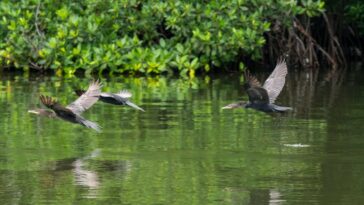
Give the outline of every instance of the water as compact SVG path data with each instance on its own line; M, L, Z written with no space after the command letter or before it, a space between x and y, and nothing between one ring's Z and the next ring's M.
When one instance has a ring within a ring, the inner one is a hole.
M104 84L103 90L113 92L128 88L133 94L132 101L146 110L145 113L127 107L98 103L83 115L88 119L97 122L104 128L102 134L64 121L38 117L27 113L28 109L40 106L38 94L54 96L63 104L69 103L76 98L73 88L86 88L91 78L68 78L17 75L11 76L2 74L0 85L0 204L272 204L361 204L364 199L364 125L364 72L360 69L352 69L347 73L291 72L283 92L278 99L278 104L294 107L294 111L283 115L261 113L253 110L220 110L223 105L246 98L242 90L243 78L239 75L229 75L222 77L202 77L191 80L162 77L145 78L117 77L102 80Z

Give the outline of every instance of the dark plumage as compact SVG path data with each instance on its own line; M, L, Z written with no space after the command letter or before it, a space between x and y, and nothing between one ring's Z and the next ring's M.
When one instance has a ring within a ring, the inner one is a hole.
M265 82L263 86L260 83L255 77L251 75L249 71L244 71L244 77L245 81L244 88L247 93L249 98L249 102L243 102L243 101L235 103L230 104L222 108L225 109L230 109L242 107L247 108L252 108L260 111L267 112L284 112L293 108L275 105L274 103L276 99L282 90L285 83L285 78L288 72L286 63L284 59L281 60L279 60L274 70L270 75Z
M115 105L127 105L133 108L144 112L144 109L141 108L130 101L129 99L132 95L129 91L125 90L123 90L117 93L108 93L102 92L99 97L99 100L103 102ZM85 92L82 90L75 90L75 93L79 96L83 94Z
M40 96L40 100L45 106L52 110L40 109L38 108L33 110L29 110L28 112L39 115L43 116L52 117L57 117L70 122L80 124L86 127L91 128L99 132L100 131L100 127L97 123L87 120L81 116L81 113L90 108L98 99L101 92L100 90L101 84L97 81L93 81L90 85L87 91L72 103L65 107L60 104L56 101L50 97L42 95Z

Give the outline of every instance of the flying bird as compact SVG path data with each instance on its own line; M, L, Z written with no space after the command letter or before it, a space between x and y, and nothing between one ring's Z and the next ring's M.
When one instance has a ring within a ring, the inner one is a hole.
M129 98L133 96L132 95L129 91L125 90L121 90L120 92L116 93L110 93L102 92L99 96L99 100L103 102L115 105L127 105L135 109L145 112L144 109L141 108L130 101ZM86 91L82 90L75 90L75 93L79 96L80 96Z
M292 109L291 107L287 107L279 106L274 104L277 98L282 90L285 83L285 78L288 72L286 63L284 59L279 59L277 65L273 71L262 86L255 76L250 74L250 72L246 70L244 73L244 77L245 81L244 88L247 93L249 100L250 101L246 102L242 101L230 104L221 109L231 109L243 107L246 108L250 108L265 112L284 112Z
M100 132L100 127L97 123L87 120L80 115L94 104L96 103L99 98L101 85L98 81L94 81L90 83L90 84L86 92L81 95L80 97L70 104L65 107L60 104L55 100L48 96L40 95L40 100L46 107L51 110L38 108L27 111L37 115L53 118L57 117L66 121L79 124L86 127L91 128L99 132Z

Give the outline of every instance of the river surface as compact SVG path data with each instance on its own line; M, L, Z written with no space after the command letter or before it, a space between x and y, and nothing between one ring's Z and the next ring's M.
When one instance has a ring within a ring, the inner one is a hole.
M143 112L128 107L111 105L99 102L82 115L86 118L102 125L101 134L81 126L60 120L39 117L28 113L28 109L41 106L38 98L40 94L56 97L59 102L65 105L76 99L73 89L87 87L92 77L72 78L0 74L0 204L212 204L267 204L271 205L290 204L364 204L364 71L360 67L338 72L292 71L287 78L286 85L276 104L293 107L293 111L285 114L268 114L249 109L221 110L224 105L247 98L243 90L243 77L237 74L189 79L162 77L127 77L119 76L102 78L103 91L114 92L128 88L133 94L132 101L147 111ZM269 73L258 73L259 79L265 79Z

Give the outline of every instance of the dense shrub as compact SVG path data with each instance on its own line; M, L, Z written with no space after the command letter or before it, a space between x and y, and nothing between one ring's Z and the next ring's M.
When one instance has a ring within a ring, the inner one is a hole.
M362 1L357 1L350 4L349 4L345 7L346 11L345 14L350 23L354 24L358 28L361 35L364 35L364 2Z
M290 21L291 17L302 14L311 16L316 15L323 9L323 2L306 0L300 2L283 0L242 0L220 1L148 1L126 0L113 1L97 0L69 1L41 0L1 0L0 5L0 63L6 67L26 69L32 68L39 69L52 69L60 73L71 74L79 69L83 69L87 72L102 71L106 69L111 72L146 73L159 73L177 70L183 75L193 76L196 70L208 71L212 68L222 67L225 63L238 62L240 56L260 57L262 47L265 43L264 33L270 30L271 23L278 19L283 22Z

